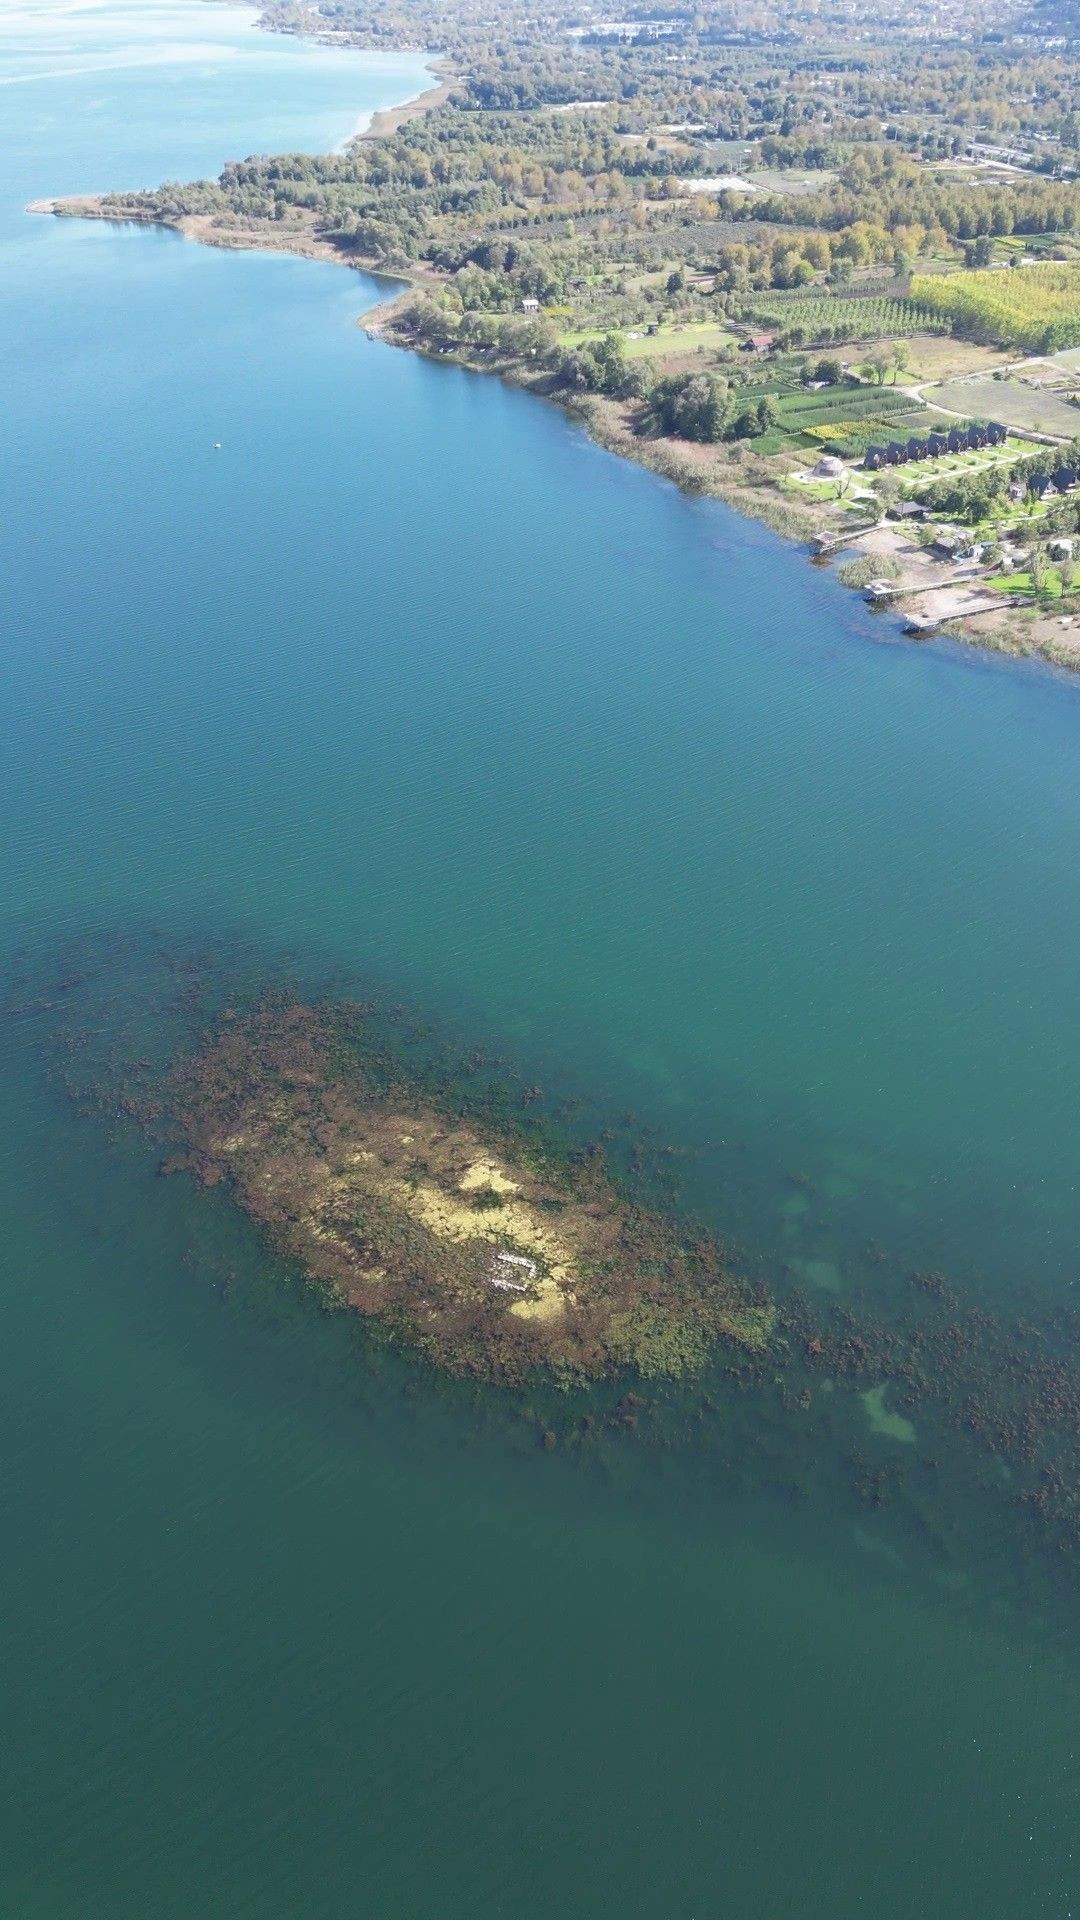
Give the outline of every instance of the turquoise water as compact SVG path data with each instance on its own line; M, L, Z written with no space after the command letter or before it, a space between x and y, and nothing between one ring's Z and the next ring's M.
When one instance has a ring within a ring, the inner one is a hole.
M775 1274L846 1288L917 1262L947 1269L1000 1304L1020 1285L1066 1300L1077 1276L1075 956L1080 949L1080 710L1074 685L945 647L916 649L773 537L610 459L535 400L367 342L353 321L376 287L337 268L199 249L169 235L25 218L30 197L201 173L252 149L335 144L370 110L423 87L423 61L331 54L260 35L232 8L87 5L9 12L0 20L4 675L0 744L4 952L144 929L361 972L462 1036L503 1047L531 1080L634 1113L677 1146L686 1199ZM719 1458L634 1444L539 1454L511 1415L363 1358L307 1308L226 1208L184 1191L70 1111L15 1024L7 1033L2 1158L5 1271L0 1522L8 1549L0 1913L66 1916L595 1916L1066 1916L1074 1904L1078 1655L1067 1613L1032 1621L1006 1548L943 1577L890 1519L735 1495Z

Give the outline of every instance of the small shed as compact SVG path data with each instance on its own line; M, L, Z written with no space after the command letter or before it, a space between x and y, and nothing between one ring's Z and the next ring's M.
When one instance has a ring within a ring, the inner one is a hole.
M540 303L537 297L527 296L521 300L520 306L522 311L526 313L539 313Z

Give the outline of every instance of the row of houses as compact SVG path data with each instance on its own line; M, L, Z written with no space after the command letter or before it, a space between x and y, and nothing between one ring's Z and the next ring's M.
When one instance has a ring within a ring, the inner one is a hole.
M892 441L883 446L869 446L864 459L864 467L872 472L924 459L1002 445L1008 437L1008 430L1005 426L992 422L985 425L952 428L946 433L933 432L925 436L912 436L906 442Z
M1030 475L1026 485L1026 490L1040 499L1050 492L1065 494L1080 484L1080 471L1062 464L1049 475L1041 472Z

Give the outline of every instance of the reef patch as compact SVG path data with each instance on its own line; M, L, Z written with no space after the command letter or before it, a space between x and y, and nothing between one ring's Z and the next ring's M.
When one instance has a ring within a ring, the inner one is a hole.
M227 1181L236 1200L334 1303L376 1318L403 1342L446 1370L517 1381L541 1366L567 1377L594 1378L629 1367L646 1376L683 1374L701 1367L720 1343L760 1355L774 1332L775 1310L726 1272L718 1245L626 1197L597 1150L557 1156L521 1132L499 1130L388 1077L367 1056L366 1012L361 1005L271 998L241 1017L223 1017L171 1075L170 1102L184 1142L162 1170L190 1170L205 1186Z

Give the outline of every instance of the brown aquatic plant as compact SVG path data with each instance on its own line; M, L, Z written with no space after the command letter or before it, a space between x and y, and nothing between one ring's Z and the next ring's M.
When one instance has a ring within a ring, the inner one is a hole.
M171 1097L184 1148L163 1162L163 1172L187 1168L206 1186L227 1180L236 1199L331 1303L377 1319L404 1343L446 1370L518 1381L540 1366L566 1379L595 1377L629 1367L644 1375L677 1375L700 1369L721 1341L752 1355L768 1344L775 1320L774 1308L728 1275L715 1242L636 1202L620 1191L599 1148L558 1155L512 1125L462 1112L460 1101L418 1088L401 1069L389 1071L361 1006L268 999L253 1012L218 1023L172 1075Z

